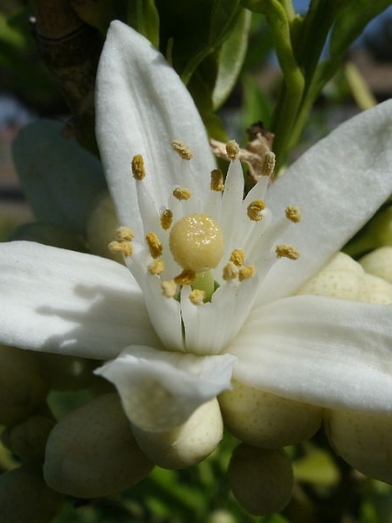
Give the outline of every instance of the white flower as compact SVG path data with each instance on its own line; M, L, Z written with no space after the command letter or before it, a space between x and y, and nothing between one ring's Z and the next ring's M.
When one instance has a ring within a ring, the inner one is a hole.
M392 410L392 318L390 306L356 303L316 296L295 296L296 291L363 225L389 195L392 189L391 165L392 105L389 101L347 122L305 154L267 192L267 178L262 178L242 202L243 185L242 172L238 160L231 161L223 193L210 188L210 171L215 168L202 123L186 88L163 58L144 38L117 21L111 26L100 64L97 95L98 139L106 174L122 228L113 247L125 251L127 268L109 260L27 242L1 244L0 297L0 343L23 348L111 360L98 371L116 384L131 422L141 430L164 431L182 424L200 406L230 387L231 379L288 398L327 407L353 409L383 413ZM183 140L195 154L193 160L182 159L169 145L174 140ZM209 246L206 253L201 247L200 228ZM297 206L302 210L302 222L294 224ZM132 177L129 166L135 155L134 171L139 179ZM186 278L199 290L208 290L205 295L193 291ZM189 270L176 283L172 281L185 269ZM236 259L225 269L234 250ZM242 271L243 278L230 278ZM191 233L196 222L196 239Z

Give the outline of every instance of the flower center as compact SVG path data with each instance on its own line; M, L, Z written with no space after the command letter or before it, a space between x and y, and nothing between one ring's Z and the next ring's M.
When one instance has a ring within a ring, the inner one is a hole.
M170 249L175 260L183 269L189 269L197 273L205 272L216 267L219 263L224 253L224 243L222 230L212 217L206 214L192 214L179 219L172 228L170 233L169 242Z

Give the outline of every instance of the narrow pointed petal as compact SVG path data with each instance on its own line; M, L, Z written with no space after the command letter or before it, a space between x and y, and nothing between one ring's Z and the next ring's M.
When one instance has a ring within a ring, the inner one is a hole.
M0 244L0 343L26 349L100 359L114 358L129 343L146 342L160 344L148 318L140 289L127 269L118 263L98 257L46 246L33 242L11 242Z
M146 346L132 346L124 350L117 359L106 364L95 372L115 384L121 397L124 409L131 422L140 429L153 432L170 430L183 424L199 406L213 398L224 390L231 388L230 382L233 368L236 362L236 358L230 355L199 357L192 354L187 354L162 351Z
M247 323L228 352L240 358L232 376L241 382L287 398L331 408L344 408L377 412L392 412L392 306L370 304L313 296L297 296L283 299L253 311Z
M189 93L175 72L158 51L141 35L117 20L111 24L100 62L97 80L97 136L109 186L116 204L120 221L125 224L133 227L138 233L142 231L140 219L135 212L137 201L134 181L130 173L130 166L133 155L143 154L147 175L145 181L158 207L164 203L173 185L182 185L180 178L182 159L171 149L170 142L174 140L181 140L188 144L195 154L191 162L194 172L209 179L209 174L215 165L201 119Z
M276 216L281 216L288 204L298 204L303 212L303 220L288 231L286 240L300 250L302 256L294 263L284 260L275 265L260 291L267 301L291 294L326 263L332 255L342 247L369 219L392 192L392 149L390 145L392 137L392 101L388 101L355 117L340 126L327 137L319 142L290 167L283 177L277 180L268 193L268 204ZM285 285L276 285L284 278Z

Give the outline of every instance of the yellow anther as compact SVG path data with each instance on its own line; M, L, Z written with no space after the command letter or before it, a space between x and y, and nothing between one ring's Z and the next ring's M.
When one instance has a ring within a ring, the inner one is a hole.
M212 217L204 214L193 214L184 217L175 223L170 232L169 243L171 251L176 262L184 269L190 269L196 273L204 272L216 267L220 261L223 255L223 234L220 228Z
M239 146L235 140L230 140L226 145L226 153L230 160L234 160L238 157L240 150Z
M247 214L249 218L253 221L258 221L262 220L263 216L261 213L265 208L265 202L261 200L255 200L248 205L247 210Z
M239 281L243 281L243 280L252 278L256 274L256 270L254 266L252 265L247 265L239 270L239 275L238 273Z
M260 172L261 175L269 177L273 174L275 166L275 155L272 151L267 151L264 155L262 161Z
M183 286L184 285L191 285L194 281L196 277L196 273L193 270L189 269L184 269L179 275L174 278L174 282L179 285Z
M161 283L161 287L163 295L168 298L173 298L176 294L177 290L177 286L174 280L167 280L169 281L164 281Z
M193 158L193 154L191 150L185 143L180 140L173 140L171 144L174 151L178 153L181 158L185 160L190 160Z
M236 266L239 267L244 265L245 261L245 252L243 249L239 248L234 250L233 250L230 257L230 261Z
M132 171L134 178L138 180L142 180L145 176L144 160L142 155L135 155L132 160L132 164L131 165Z
M211 179L210 186L211 190L218 192L222 192L224 189L224 185L223 176L222 172L218 169L215 169L211 171Z
M149 272L153 275L157 275L161 274L164 270L164 260L160 259L158 260L154 260L149 264L148 268Z
M162 244L155 233L151 232L146 235L146 240L150 253L151 257L155 259L162 255L163 250L163 246Z
M113 241L109 243L108 248L113 254L121 253L122 254L126 257L127 257L131 256L133 252L133 248L131 243L127 241Z
M300 256L300 252L294 247L290 245L286 244L276 245L276 254L278 258L282 258L283 257L288 258L292 260L297 260Z
M292 222L296 223L300 222L302 218L302 214L300 208L296 205L291 205L293 206L288 206L285 211L287 219L291 220Z
M222 277L224 281L227 281L236 279L238 275L238 272L235 267L232 263L228 263L223 269L223 272Z
M177 199L181 201L183 200L187 200L191 197L191 193L189 189L185 187L178 187L173 190L173 196Z
M118 240L123 241L121 240L132 241L134 238L134 232L131 228L124 226L120 226L116 231L116 233Z
M203 304L205 297L205 292L201 290L195 289L190 293L189 298L193 305L199 306Z
M160 218L161 226L164 230L168 230L171 226L173 221L173 212L169 209L165 209L161 214Z

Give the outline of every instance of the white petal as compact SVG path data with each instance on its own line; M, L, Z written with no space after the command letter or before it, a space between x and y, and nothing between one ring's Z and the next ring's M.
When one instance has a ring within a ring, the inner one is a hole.
M213 398L224 390L230 388L232 369L237 360L234 356L226 355L199 357L192 354L185 354L163 351L146 346L132 346L123 351L118 358L95 371L115 384L121 397L124 409L131 422L142 430L151 431L164 431L177 427L186 421L199 406Z
M135 212L137 202L133 179L130 173L130 164L133 156L137 154L143 155L147 173L145 181L158 207L164 204L173 185L182 185L181 178L182 161L171 148L170 143L174 139L185 141L191 148L196 156L190 161L198 177L205 176L208 181L210 171L215 165L200 116L189 93L173 69L167 63L163 57L144 37L120 22L116 21L111 24L100 62L97 80L97 136L110 190L116 203L121 223L131 226L138 232L142 231L140 219Z
M342 125L308 151L273 185L268 193L268 204L272 209L275 216L283 215L285 207L290 204L299 204L303 213L303 221L290 228L287 234L287 243L292 244L301 251L301 258L294 263L283 260L274 267L260 291L268 301L291 294L326 263L332 255L342 247L368 220L392 192L392 149L390 145L392 136L392 101L388 101L360 114ZM276 284L284 278L284 285Z
M253 311L247 323L228 352L238 357L239 361L233 372L234 378L243 383L292 399L323 406L383 412L392 411L392 306L357 303L336 299L312 296L296 296L282 299Z
M101 359L114 358L128 343L159 343L148 317L140 289L127 269L115 262L94 256L46 246L33 242L13 242L0 244L0 343L22 348Z

